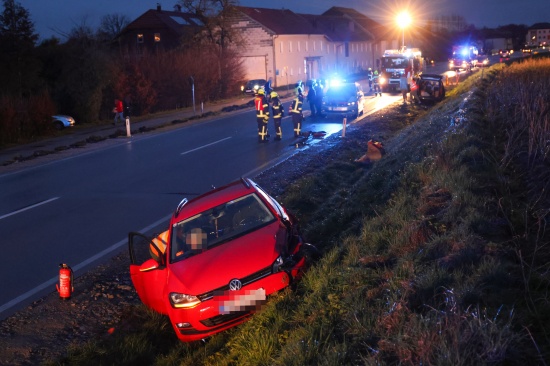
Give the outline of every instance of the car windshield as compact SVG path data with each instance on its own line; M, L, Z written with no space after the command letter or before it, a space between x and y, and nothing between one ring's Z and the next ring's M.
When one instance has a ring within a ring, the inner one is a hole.
M335 87L330 87L326 94L327 97L331 99L342 99L347 100L351 97L355 97L357 94L357 90L355 84L343 84L345 85L333 86Z
M250 194L215 207L178 223L172 227L170 262L175 262L203 252L237 237L255 230L273 221L275 217L265 204L256 194Z
M382 63L385 68L402 68L406 67L408 63L408 59L403 57L383 57L382 59Z
M251 80L248 82L248 86L252 88L252 87L257 86L261 87L262 85L263 87L266 82L267 81L260 79L256 79L258 80Z

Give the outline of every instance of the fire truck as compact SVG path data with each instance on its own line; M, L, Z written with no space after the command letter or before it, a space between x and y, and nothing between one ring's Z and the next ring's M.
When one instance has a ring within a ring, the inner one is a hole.
M391 49L385 51L381 60L381 71L379 79L380 85L383 92L394 91L399 90L399 79L405 72L405 68L411 68L413 76L418 76L422 70L422 58L421 51L417 48L404 48L400 49Z
M478 51L477 47L469 45L455 45L452 49L452 56L449 62L449 68L452 70L456 70L463 69L469 71L471 70L472 66L475 66L477 62Z

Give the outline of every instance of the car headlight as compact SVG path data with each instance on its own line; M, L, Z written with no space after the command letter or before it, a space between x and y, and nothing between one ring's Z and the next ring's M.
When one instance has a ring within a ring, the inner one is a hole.
M348 102L348 105L352 105L351 106L355 105L355 103L353 100L352 102Z
M382 77L380 78L379 79L379 83L381 84L385 84L386 83L386 79Z
M180 293L173 292L169 294L169 297L171 305L175 308L189 308L193 307L197 305L201 302L197 297L193 295L189 295L181 293Z

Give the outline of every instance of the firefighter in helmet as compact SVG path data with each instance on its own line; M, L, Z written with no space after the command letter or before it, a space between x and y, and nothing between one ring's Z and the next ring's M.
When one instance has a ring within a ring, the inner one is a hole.
M284 107L282 103L279 98L278 94L274 90L270 94L272 112L274 123L276 135L275 140L279 142L282 138L281 120L284 115Z
M254 103L256 111L256 116L258 128L258 132L259 142L268 142L268 132L269 110L269 104L265 96L265 92L263 88L260 88L255 96Z
M379 76L380 78L379 71L377 70L375 70L373 74L373 79L372 77L374 88L373 86L374 94L375 96L380 95L378 96L382 96L381 90Z
M303 104L303 95L301 89L302 88L298 88L297 95L291 104L290 109L290 113L292 117L292 120L294 128L294 137L301 137L301 125L303 120L304 120L302 108Z

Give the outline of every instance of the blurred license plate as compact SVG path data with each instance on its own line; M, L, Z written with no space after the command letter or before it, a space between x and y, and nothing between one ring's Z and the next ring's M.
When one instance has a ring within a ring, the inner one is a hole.
M219 310L220 314L229 314L235 312L258 310L259 306L265 302L266 296L265 289L261 288L256 290L249 290L235 294L229 293L219 299Z
M345 107L333 107L333 110L336 111L347 111L347 108Z

